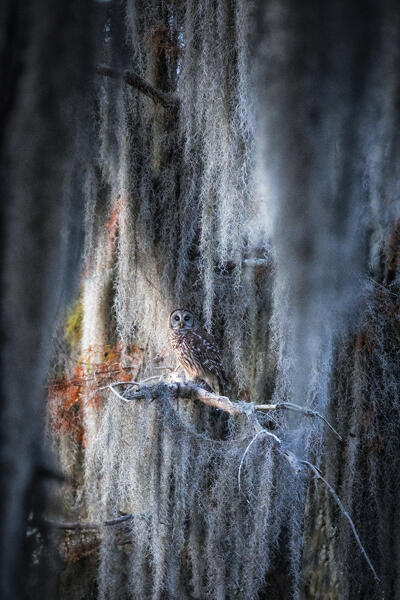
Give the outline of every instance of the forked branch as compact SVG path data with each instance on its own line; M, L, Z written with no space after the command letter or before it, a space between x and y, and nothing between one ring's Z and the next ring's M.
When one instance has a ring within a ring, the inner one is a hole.
M327 420L327 419L317 412L292 403L260 404L241 402L233 402L227 397L217 395L206 390L198 384L191 382L163 382L150 386L137 382L117 382L117 385L124 385L129 386L123 395L117 392L111 383L108 387L117 397L125 402L144 399L153 399L165 397L186 398L196 399L205 404L234 415L244 414L253 422L256 432L243 453L238 470L238 483L239 493L244 495L241 485L241 475L246 457L250 449L259 437L263 435L272 438L278 453L289 462L291 467L297 475L304 473L304 467L308 468L321 483L326 487L350 525L355 539L376 581L379 581L376 571L361 541L353 521L341 501L335 490L323 476L319 469L309 461L300 459L292 452L283 446L282 441L274 434L261 427L257 417L257 411L265 412L279 410L290 410L321 419L340 440L343 440L338 433Z
M338 506L341 512L345 517L348 521L352 530L353 534L358 546L368 565L373 574L376 581L379 582L380 580L372 563L361 541L353 521L348 512L345 508L343 504L335 490L328 481L324 478L319 470L313 464L306 460L300 460L299 462L303 464L309 468L315 476L315 478L323 483L325 487L326 487Z
M247 402L232 402L227 396L220 396L206 390L198 384L191 382L159 382L153 386L144 385L140 382L118 382L107 387L122 400L126 402L151 398L154 399L164 397L169 394L176 398L187 398L198 400L202 403L234 415L244 414L248 416L257 411L267 412L281 410L286 410L298 412L308 416L316 417L323 421L341 442L342 438L324 416L317 412L292 403L287 402L272 404L258 404ZM124 394L119 394L113 385L125 385L129 387Z
M241 476L246 456L253 445L261 435L265 435L274 440L277 452L288 461L291 467L294 471L298 475L304 472L304 466L311 470L317 480L321 482L326 488L338 506L340 511L349 523L354 537L358 546L374 577L375 581L381 582L372 563L362 543L351 516L345 508L339 496L333 487L323 476L320 470L315 465L308 461L303 459L299 459L296 455L282 445L282 441L274 434L265 430L259 424L256 420L256 429L257 431L247 446L243 454L239 465L238 474L238 485L239 493L243 495L250 506L252 505L242 490L241 481Z

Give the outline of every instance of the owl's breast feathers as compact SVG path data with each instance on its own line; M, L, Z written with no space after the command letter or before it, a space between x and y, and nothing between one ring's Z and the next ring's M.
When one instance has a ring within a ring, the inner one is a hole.
M189 377L198 377L207 381L210 375L216 377L222 386L225 381L223 371L221 358L213 338L205 330L170 330L171 343L177 357L178 361L185 372Z

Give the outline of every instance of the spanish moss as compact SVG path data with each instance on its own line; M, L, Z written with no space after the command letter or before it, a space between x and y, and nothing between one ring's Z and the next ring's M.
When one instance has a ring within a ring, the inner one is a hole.
M2 142L4 190L11 195L11 211L50 224L41 252L22 221L12 216L4 244L9 293L4 319L27 340L24 352L38 352L38 366L15 358L19 345L7 354L32 384L32 426L22 458L40 437L40 460L54 460L64 478L46 491L40 507L30 501L28 485L12 481L9 495L28 520L33 543L29 597L41 597L40 573L53 573L59 599L161 599L386 599L399 597L398 439L400 434L399 319L399 120L400 12L394 2L295 2L291 0L110 0L85 9L71 5L70 28L58 21L65 15L43 1L44 21L34 10L22 28L27 39L16 53L27 57L10 123L11 143ZM225 379L222 397L200 379L190 381L181 373L169 337L169 314L178 308L190 311L218 347ZM39 338L24 324L27 317L11 300L29 295L29 286L35 292ZM53 72L46 51L52 52L48 32L60 32L59 74ZM20 421L22 406L6 401L6 428ZM38 254L41 278L20 264L33 248ZM15 385L19 370L5 375L9 398L28 393ZM54 95L48 105L44 99L46 72ZM13 511L3 511L9 522L19 524ZM41 382L47 372L47 401ZM23 563L9 554L14 569Z

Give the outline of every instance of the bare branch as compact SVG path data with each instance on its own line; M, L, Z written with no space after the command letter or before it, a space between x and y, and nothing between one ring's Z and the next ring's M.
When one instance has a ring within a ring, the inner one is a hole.
M239 465L238 474L238 485L239 493L243 495L250 506L252 506L249 500L241 488L241 474L245 458L252 445L261 434L267 435L271 437L276 441L278 445L277 449L278 453L288 460L290 465L298 475L302 470L303 465L309 468L313 473L317 480L324 484L337 504L341 512L348 521L352 530L355 540L371 571L376 581L379 582L380 580L372 563L361 541L353 521L332 485L324 478L319 468L314 465L310 462L304 459L300 459L289 450L284 448L280 439L274 434L263 429L259 429L246 448L243 454Z
M246 267L261 267L267 268L270 264L271 263L270 259L253 257L248 257L250 258L245 258L243 261L243 266Z
M247 402L232 402L227 396L220 396L206 390L198 384L191 382L161 382L152 386L145 386L140 382L136 383L130 382L132 386L137 385L136 390L127 392L122 396L115 392L124 401L138 400L148 398L157 398L170 394L177 398L189 398L196 399L207 405L232 414L244 414L248 416L252 414L257 410L259 411L290 410L302 413L307 416L311 416L316 417L324 421L331 431L342 441L342 437L333 427L324 416L317 412L292 403L263 404L259 405Z
M127 385L127 386L135 384L139 384L140 383L133 380L129 381L116 381L111 383L112 386L123 385ZM98 388L98 391L109 389L110 385L111 384L107 384Z
M97 529L103 526L110 526L117 525L124 522L131 520L136 517L141 518L145 518L145 515L140 515L128 514L109 520L104 521L103 523L99 523L69 522L61 522L59 523L51 520L47 520L46 523L47 524L58 529L77 530Z
M247 454L251 447L258 437L259 435L263 434L272 437L280 446L281 441L276 435L264 429L260 429L251 440L245 450L243 454L239 465L238 474L238 485L239 493L244 496L249 505L251 504L247 497L244 493L241 488L241 474L245 458Z
M120 71L106 65L98 65L96 71L98 74L117 79L121 79L131 86L137 89L157 103L170 110L177 110L179 107L179 100L174 96L161 90L156 89L137 74L128 70Z
M304 408L296 404L288 402L284 402L282 403L259 405L255 405L255 410L261 410L265 411L272 410L290 410L301 413L307 416L311 416L316 417L322 420L328 427L337 437L341 442L343 439L341 436L334 428L324 416L317 412L307 408Z
M367 554L365 549L361 542L360 538L355 527L354 523L349 514L342 503L338 495L334 489L329 483L322 475L320 471L313 464L306 460L299 460L300 463L306 465L314 474L318 481L319 480L324 484L339 507L340 511L345 517L348 521L351 527L353 534L358 546L368 565L373 574L376 581L379 582L380 580L370 559Z
M125 402L143 399L154 399L164 397L168 395L177 398L189 398L196 399L207 405L224 411L230 414L244 414L253 422L256 432L245 449L240 462L238 472L238 484L239 492L243 494L250 506L252 505L241 488L241 475L245 458L253 444L261 434L271 437L276 443L278 453L287 460L297 475L303 472L304 465L312 470L316 478L324 484L338 505L340 510L349 522L356 541L364 557L376 580L379 581L377 574L362 544L354 524L349 514L344 507L339 497L334 489L324 477L319 469L307 460L300 459L292 452L283 446L281 440L274 434L262 428L256 416L255 411L269 411L281 409L295 411L310 416L317 417L324 421L340 440L343 439L322 415L317 412L292 403L282 403L258 405L252 403L240 402L232 403L228 397L220 396L206 390L194 382L160 382L155 385L149 386L131 382L132 388L127 390L124 397L118 393L109 385L114 394Z
M106 387L111 390L111 392L115 394L118 398L125 402L128 402L131 401L127 399L116 391L111 384Z
M143 379L145 380L142 380L141 384L146 383L148 383L150 381L160 380L160 376L156 375L157 376L153 376Z
M92 530L99 529L104 526L113 526L122 524L135 519L149 519L155 513L147 512L149 513L130 514L124 515L111 519L105 521L101 523L69 522L58 522L51 520L45 520L41 522L56 529L69 530ZM168 524L161 520L157 522L162 525L167 526Z

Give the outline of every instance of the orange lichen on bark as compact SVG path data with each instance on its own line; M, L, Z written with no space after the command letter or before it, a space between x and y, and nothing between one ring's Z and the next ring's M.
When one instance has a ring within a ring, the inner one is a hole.
M176 32L171 30L163 22L152 27L147 35L147 41L151 46L154 52L158 56L164 54L172 59L176 59L181 52L181 49L177 41Z
M76 563L84 557L92 554L98 551L100 544L100 540L98 536L92 532L66 532L63 541L60 545L59 548L62 560L67 563Z
M50 380L48 387L48 398L50 421L50 426L52 430L61 434L70 434L79 445L85 445L85 436L83 414L84 403L89 404L97 408L101 405L102 399L100 389L115 381L129 381L134 379L140 367L142 352L140 348L136 346L129 348L129 352L122 357L121 344L112 347L107 345L102 348L89 348L78 362L71 377L64 376ZM102 360L93 361L93 356L103 356Z

